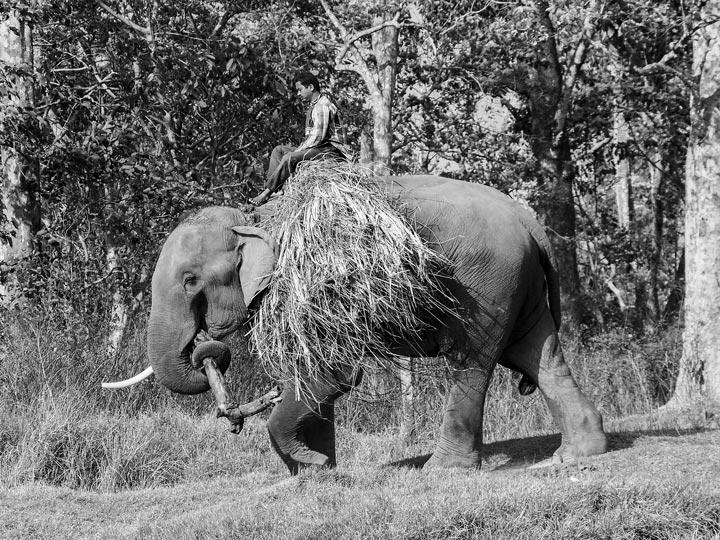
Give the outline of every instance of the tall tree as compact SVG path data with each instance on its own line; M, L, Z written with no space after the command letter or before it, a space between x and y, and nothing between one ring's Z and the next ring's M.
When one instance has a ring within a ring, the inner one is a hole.
M700 11L699 28L693 41L693 75L698 87L691 99L691 133L686 166L685 254L685 325L683 335L683 351L674 398L674 403L685 403L704 396L720 401L720 280L720 167L720 21L720 0L708 0Z
M0 179L2 187L3 216L0 220L0 264L11 267L32 255L34 239L40 223L40 206L36 195L39 176L39 164L30 142L38 126L35 119L33 34L31 13L26 7L14 6L0 14L0 134ZM10 297L1 301L6 302L18 294L12 290L14 278L2 277L0 294Z
M373 17L372 26L352 34L338 18L326 0L321 0L324 9L333 26L337 29L342 45L337 55L335 68L340 71L351 71L360 75L368 90L370 107L373 119L373 133L372 156L373 169L376 174L385 174L389 173L392 154L393 129L392 118L398 58L398 39L401 11L396 11L391 17L387 14L379 13ZM362 43L362 38L370 37L370 47Z
M573 49L568 55L568 65L564 67L558 49L557 34L549 3L545 0L536 0L537 19L543 35L538 42L532 65L525 66L525 76L518 87L530 102L531 117L530 126L533 152L539 163L538 177L542 188L535 206L548 230L558 258L559 266L563 268L561 285L565 307L570 327L577 327L584 316L581 298L582 289L577 268L576 233L576 220L573 187L576 176L576 169L572 157L570 134L571 108L578 81L601 16L601 8L596 0L591 2L579 30L579 37Z
M131 309L141 308L157 244L153 231L168 229L186 210L205 205L243 201L257 169L252 150L265 149L283 126L270 133L267 122L255 120L280 100L270 91L277 63L266 55L275 25L252 13L237 16L233 1L211 3L187 0L173 4L140 0L108 0L101 3L78 0L33 2L34 11L26 13L14 8L21 20L33 16L34 78L19 79L31 70L11 65L4 58L0 83L0 147L22 157L40 156L40 177L30 184L43 202L42 229L34 238L35 248L28 264L17 265L17 276L26 300L70 326L87 323L94 335L103 336L134 322ZM0 0L0 20L7 29L10 7L22 2ZM23 222L0 217L0 237L9 239L8 225ZM23 35L18 29L2 34L3 54L8 52L7 40ZM34 83L34 93L18 93L17 82ZM22 95L35 100L34 109L16 103ZM27 66L33 56L26 48Z

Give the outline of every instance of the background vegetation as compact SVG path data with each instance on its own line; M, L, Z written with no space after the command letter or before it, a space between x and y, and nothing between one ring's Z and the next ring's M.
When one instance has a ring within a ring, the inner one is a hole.
M23 295L0 310L0 483L13 486L39 482L61 487L109 491L169 485L279 467L260 426L250 427L241 446L220 430L208 396L184 397L170 394L152 381L119 393L100 392L100 382L138 372L146 366L144 334L152 269L163 238L185 212L211 204L240 205L261 186L265 161L272 145L299 140L304 114L294 95L292 80L298 69L315 69L342 106L358 154L367 147L374 116L366 104L367 92L354 72L334 69L339 29L329 22L326 8L315 2L100 2L57 0L31 3L1 2L2 10L17 9L33 25L36 64L33 72L34 108L0 108L0 145L22 150L40 167L35 187L40 219L30 258L0 267L3 280L19 282ZM370 27L369 16L396 12L399 29L391 165L393 172L441 173L468 181L490 184L526 202L542 215L556 198L548 150L538 143L550 94L543 84L547 58L537 52L547 44L536 15L548 6L565 81L574 72L564 132L557 134L567 154L556 159L572 166L571 216L576 263L564 270L576 273L580 286L575 297L586 309L567 331L563 343L578 380L608 421L647 412L665 403L672 394L680 355L684 168L689 126L690 27L695 3L641 0L605 3L602 13L595 2L488 2L429 0L375 4L360 0L327 4L354 33ZM337 404L343 444L362 462L372 459L354 434L383 439L393 459L430 452L444 394L440 380L417 379L413 432L397 435L400 422L395 378L381 373L369 376L360 391ZM491 389L485 426L487 442L556 431L540 397L520 398L510 373L498 369ZM271 383L237 337L235 359L228 376L236 398L249 401ZM418 530L415 538L461 537L477 525L475 513L458 511ZM685 515L702 535L718 533L709 523L718 517L700 490ZM499 498L488 501L518 515L517 531L540 518L549 496L541 490L540 501L519 506ZM608 504L609 494L597 485L585 508L612 508L652 498L640 488ZM570 503L550 516L579 515ZM584 43L582 69L574 73L579 45ZM366 504L368 512L382 512L382 504ZM7 220L0 239L11 242ZM302 490L312 491L314 476Z
M274 144L299 141L304 117L301 104L294 98L293 77L300 69L314 69L342 105L357 154L374 118L366 106L367 90L356 73L334 69L338 33L321 4L298 2L292 4L181 2L169 4L122 1L112 6L64 0L32 4L21 11L32 25L35 41L34 108L26 110L3 108L3 144L30 152L40 168L35 188L41 220L30 262L2 267L6 279L17 274L28 302L62 316L74 332L84 327L98 337L113 317L113 303L128 306L131 315L146 313L150 274L163 237L186 211L211 204L241 204L261 185L266 157ZM550 90L527 81L542 74L534 63L547 61L536 51L547 43L536 15L546 6L554 22L554 40L566 80L570 76L583 25L592 22L596 32L587 44L581 71L575 73L565 121L574 206L563 211L575 224L572 241L578 260L564 275L578 274L586 313L575 329L590 334L619 328L635 335L650 333L677 318L683 273L682 254L683 179L689 120L690 5L639 1L605 5L564 2L555 4L431 1L377 6L346 1L330 7L347 28L361 32L373 16L397 12L399 29L392 140L393 172L433 172L493 185L549 216L547 207L563 203L551 179L543 178L550 159L536 148L547 134L538 134L536 124L544 122L537 99Z

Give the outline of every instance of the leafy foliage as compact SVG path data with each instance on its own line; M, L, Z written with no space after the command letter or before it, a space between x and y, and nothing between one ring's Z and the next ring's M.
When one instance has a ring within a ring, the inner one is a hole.
M284 99L275 89L274 67L266 53L273 35L272 23L260 13L243 14L231 6L209 6L202 2L184 2L151 10L144 2L126 3L123 12L99 10L95 4L77 1L46 2L35 11L35 45L42 60L34 77L39 106L33 111L4 111L2 133L12 135L11 143L34 149L42 166L39 192L43 207L43 229L38 233L35 260L21 270L25 296L31 302L47 302L70 320L104 318L109 290L121 289L128 302L147 289L159 237L187 210L211 204L232 204L245 198L262 167L259 155L282 128L281 124L256 120ZM109 276L106 257L112 247L123 261L116 272ZM223 25L224 17L237 19L233 26ZM24 125L40 126L34 130L21 130Z
M3 9L16 8L33 22L37 63L31 76L36 90L36 109L23 111L5 105L0 111L0 145L20 148L36 157L41 166L39 192L43 216L33 259L16 271L25 288L25 314L31 318L50 311L62 319L70 332L105 333L113 292L138 313L146 311L150 275L161 239L185 212L210 204L238 205L259 185L267 151L278 142L297 142L302 133L303 109L293 99L293 76L299 69L313 69L339 102L353 139L370 126L366 89L356 75L334 70L339 35L317 2L247 2L184 0L170 4L133 1L96 3L77 0L45 0L36 2L2 2ZM687 79L692 31L688 14L675 2L608 2L601 16L591 10L594 4L557 1L549 4L560 59L566 72L572 65L575 47L586 22L598 25L572 94L568 134L575 175L574 191L580 276L602 328L630 326L638 335L663 322L664 306L681 284L683 173L688 127L687 105L692 83ZM351 33L371 28L375 16L398 13L401 27L394 118L394 172L435 172L493 185L532 204L544 199L537 182L542 173L532 147L538 142L532 128L538 117L531 98L545 34L537 23L538 2L418 0L414 2L329 2ZM618 159L629 161L633 176L634 219L628 228L619 222L614 189ZM0 100L12 93L11 71L4 65ZM616 118L625 121L629 135L623 142L616 135ZM116 268L109 264L110 255L120 258ZM623 305L609 283L622 293Z

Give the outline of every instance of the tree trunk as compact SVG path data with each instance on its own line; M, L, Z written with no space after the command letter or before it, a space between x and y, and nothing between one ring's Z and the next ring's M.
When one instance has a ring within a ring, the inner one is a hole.
M659 320L662 316L660 306L658 279L663 252L664 214L664 203L666 176L664 170L663 155L661 151L657 152L655 162L650 164L650 176L652 184L651 197L653 212L653 242L649 273L650 300L655 320Z
M402 358L403 368L399 370L399 374L401 395L401 435L405 441L409 441L413 439L415 435L416 429L415 404L414 403L415 391L413 379L414 360L410 357Z
M564 80L548 3L544 0L536 0L539 22L545 32L544 40L538 44L537 55L533 66L528 66L528 80L523 82L524 92L530 102L531 118L531 147L539 165L538 177L540 182L539 197L535 206L541 220L547 229L560 269L561 293L564 315L564 329L576 332L589 312L584 301L577 266L576 233L576 218L573 194L573 186L576 172L572 160L568 129L573 81L579 72L592 31L581 41L573 56L574 64Z
M630 161L624 153L624 148L629 140L628 126L621 110L615 109L613 121L614 149L613 154L615 169L616 183L614 187L616 198L618 221L619 226L628 229L633 218L633 210L631 172L631 168Z
M111 275L110 281L113 290L109 329L106 349L106 353L109 358L113 358L119 350L120 344L127 325L128 313L128 307L125 301L120 285L120 281L115 274L121 270L118 261L117 247L108 244L106 256L106 268Z
M378 175L384 175L390 173L393 134L392 121L392 114L394 98L398 49L398 26L389 25L372 34L372 47L377 66L377 79L380 92L373 99L373 113L374 127L373 131L374 159L374 172ZM376 18L373 24L378 25L385 21L380 18Z
M685 276L685 251L680 252L680 258L673 278L673 282L662 312L662 322L665 326L673 323L679 315L683 301L684 284Z
M377 100L374 104L372 109L374 122L373 131L373 171L376 175L380 176L389 174L390 170L392 137L392 127L390 126L392 110L384 100Z
M580 281L577 264L576 233L576 218L573 194L573 186L575 175L574 166L569 160L569 147L560 148L561 155L553 153L545 156L543 169L554 171L553 177L544 177L544 183L540 191L542 200L537 202L537 210L543 224L546 228L560 269L561 298L564 317L563 328L572 332L577 331L588 316L587 306L583 301L583 291Z
M364 129L360 132L359 141L360 150L359 157L359 163L366 167L372 167L373 161L374 161L373 144L370 134Z
M369 93L370 110L373 117L373 137L372 164L375 174L384 175L390 172L393 133L392 118L398 55L399 18L400 12L396 13L393 19L381 16L374 17L373 27L353 35L347 29L337 18L326 0L319 0L331 22L339 31L344 44L336 59L336 69L340 71L353 71L363 78ZM371 36L371 50L359 43L367 34ZM367 158L369 152L363 152L360 158ZM371 56L375 62L367 61Z
M720 0L709 0L701 11L700 21L715 21L698 29L693 44L693 76L699 83L697 93L691 97L691 131L686 166L685 249L686 261L685 325L683 335L683 352L673 401L681 405L705 397L720 401L720 279L720 167L720 23L716 21L720 15Z
M0 150L0 180L2 184L3 217L0 221L0 264L11 267L33 254L34 237L40 226L40 207L36 196L39 179L39 164L31 149L18 135L11 146L3 146ZM12 8L0 22L0 65L4 65L5 77L8 87L1 105L8 116L12 115L18 123L28 124L35 121L21 116L34 109L33 63L33 41L31 21ZM10 302L19 294L14 279L10 278L0 286L0 294L3 302Z

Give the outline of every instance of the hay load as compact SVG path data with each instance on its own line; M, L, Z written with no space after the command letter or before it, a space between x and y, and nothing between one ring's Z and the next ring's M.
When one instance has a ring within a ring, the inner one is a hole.
M437 323L437 317L449 304L440 284L440 277L448 267L448 261L427 246L413 228L408 212L373 183L368 172L356 165L324 162L303 162L287 186L273 217L263 224L280 243L280 255L270 286L255 318L251 333L252 343L269 374L280 379L293 378L297 389L303 392L303 378L317 379L337 366L351 366L355 369L384 367L393 362L392 344L412 340Z

